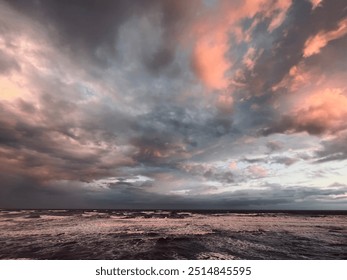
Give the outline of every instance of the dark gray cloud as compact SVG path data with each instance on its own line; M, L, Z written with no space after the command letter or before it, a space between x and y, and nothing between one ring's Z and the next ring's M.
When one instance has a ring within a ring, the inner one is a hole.
M330 130L330 128L326 126L326 123L320 123L313 120L309 122L302 123L297 120L296 116L283 116L277 121L273 122L270 126L265 128L261 130L261 134L265 136L276 133L287 133L289 134L299 132L307 132L313 135L319 135L324 133ZM310 110L304 112L310 115L310 111L313 112L316 110L313 108Z
M13 207L13 205L20 205L25 208L64 208L73 206L73 208L114 208L123 209L127 208L144 209L152 209L154 208L165 209L265 209L269 210L276 209L320 209L321 205L316 203L317 198L330 209L343 209L343 200L338 197L346 194L347 190L346 185L336 184L325 189L321 189L314 187L300 187L294 186L284 187L280 185L265 185L261 190L248 188L248 189L208 195L202 193L188 192L188 195L168 195L158 194L150 192L136 184L120 182L112 184L104 191L89 187L80 183L65 182L46 184L41 184L34 180L27 177L18 177L9 181L9 177L4 177L5 181L10 188L0 189L0 202L3 207ZM213 187L208 187L204 190L213 190Z
M57 1L53 0L43 1L32 0L26 1L19 0L5 1L20 12L30 17L39 22L44 22L49 21L52 34L51 39L68 53L75 59L88 60L92 59L92 63L98 62L101 67L110 67L109 61L111 57L118 60L122 55L117 48L117 40L119 40L119 30L131 17L139 17L143 15L160 17L158 23L163 30L161 41L157 48L143 54L142 61L147 68L153 73L157 73L167 66L173 61L175 54L176 36L182 29L189 16L196 8L198 1L189 1L189 3L185 3L181 1L162 1L154 0L144 1L134 0L128 1L122 0L118 1L106 0L101 5L93 0L82 1L78 0L68 1L69 0Z
M316 152L317 159L318 157L317 162L326 162L339 160L338 161L346 160L347 158L347 133L345 132L340 135L334 139L326 141L323 141L322 144L323 148Z
M95 1L38 1L8 1L8 3L23 13L33 18L38 21L45 21L49 20L57 34L54 39L63 47L70 51L85 56L90 56L99 61L104 62L97 56L96 51L98 47L103 47L111 52L115 52L114 43L117 33L117 28L130 16L144 8L131 1L104 1L103 5L97 5Z
M283 157L275 157L274 160L276 163L283 164L287 166L289 166L297 162L300 159L295 158L282 156Z
M227 172L218 172L211 170L209 170L204 173L204 177L209 179L215 181L228 184L232 183L235 181L233 173L229 171Z
M283 143L276 141L270 141L266 144L267 148L271 151L270 152L278 151L282 149L283 149L284 146Z

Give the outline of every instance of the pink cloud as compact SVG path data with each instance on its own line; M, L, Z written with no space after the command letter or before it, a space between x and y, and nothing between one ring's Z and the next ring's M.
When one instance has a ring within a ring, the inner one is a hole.
M334 30L326 32L324 31L319 32L317 35L311 37L306 41L305 46L303 52L304 57L308 57L319 53L321 49L325 47L330 41L335 40L347 34L347 19L343 19L345 20L340 21L337 28Z
M277 1L273 8L273 9L278 11L277 16L274 17L269 25L268 30L270 32L271 32L281 25L284 21L288 10L292 3L292 1L290 0L283 0L281 1ZM272 12L272 9L269 10Z
M248 171L254 176L259 177L266 177L268 174L268 170L265 168L259 165L252 165L248 167Z
M219 31L217 29L216 33L200 37L195 46L194 53L194 57L195 65L197 73L200 78L208 88L215 89L221 89L227 87L228 81L225 75L226 72L231 65L225 56L228 49L227 39L224 28L222 26Z
M238 168L237 163L236 161L232 161L229 165L229 168L233 170L236 170Z
M232 58L226 56L228 51L231 47L229 43L229 34L233 33L240 41L243 40L249 41L251 36L249 31L243 32L240 28L240 20L244 18L253 18L257 13L261 13L265 17L269 17L276 13L269 26L270 32L282 24L285 18L287 11L291 4L291 0L284 1L252 0L241 2L222 1L219 6L203 14L203 16L193 23L190 31L196 39L193 49L193 63L197 74L207 88L212 89L221 89L226 88L229 84L227 72L232 66ZM252 53L249 53L245 61L248 67L252 67Z
M292 113L295 117L296 123L302 126L318 125L318 126L328 130L335 130L340 129L344 126L346 126L345 122L347 118L347 99L346 92L339 88L327 88L326 90L320 91L315 92L304 98L296 105L296 109Z
M0 96L0 100L5 100L9 101L19 97L22 95L23 90L19 84L14 81L9 77L0 77L0 92L1 92Z

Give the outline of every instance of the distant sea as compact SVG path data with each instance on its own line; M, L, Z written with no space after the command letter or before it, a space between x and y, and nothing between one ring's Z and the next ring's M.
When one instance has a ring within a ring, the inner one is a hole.
M110 209L104 210L82 209L68 210L2 209L0 213L0 259L187 259L191 260L202 259L347 259L347 211L287 211L256 210L252 211L238 210L117 210Z

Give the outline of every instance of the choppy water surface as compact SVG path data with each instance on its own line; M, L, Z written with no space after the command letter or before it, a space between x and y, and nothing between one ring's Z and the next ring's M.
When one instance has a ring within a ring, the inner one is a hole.
M32 210L10 211L0 210L0 259L347 259L347 215L308 213L248 213L161 211L63 210Z

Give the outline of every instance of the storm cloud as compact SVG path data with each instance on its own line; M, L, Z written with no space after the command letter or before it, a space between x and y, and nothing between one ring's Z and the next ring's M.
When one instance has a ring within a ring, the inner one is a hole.
M346 86L347 6L344 0L322 1L317 5L315 1L277 0L235 1L136 1L111 1L0 0L0 179L0 208L207 208L278 209L282 208L346 209L346 147L347 93ZM324 172L324 180L310 176Z

